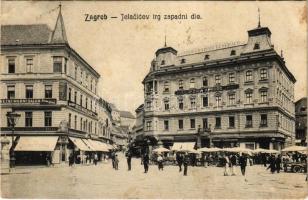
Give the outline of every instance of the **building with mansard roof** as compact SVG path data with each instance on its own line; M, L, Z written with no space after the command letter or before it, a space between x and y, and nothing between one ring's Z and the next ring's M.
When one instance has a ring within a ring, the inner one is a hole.
M1 137L5 136L12 138L11 125L6 117L6 113L15 112L20 114L13 137L17 164L22 164L30 162L41 164L46 162L46 157L50 157L52 163L60 163L68 161L69 154L73 154L76 161L80 162L83 155L96 152L100 155L111 147L106 144L112 142L110 137L111 123L111 110L108 104L98 96L98 83L100 76L96 70L76 51L70 46L66 33L60 6L54 29L50 29L46 24L18 25L1 25L1 32L1 74L0 91L1 107Z
M215 146L220 147L230 147L239 146L253 149L257 148L280 149L294 141L295 127L294 92L294 84L296 80L285 64L284 58L276 52L271 41L271 33L270 28L260 26L248 31L248 40L245 44L235 43L208 48L198 51L179 54L177 50L166 45L155 52L155 57L151 63L150 70L143 81L144 87L144 132L143 137L148 139L155 146L160 140L166 148L170 148L174 145L177 146L189 141L190 148Z

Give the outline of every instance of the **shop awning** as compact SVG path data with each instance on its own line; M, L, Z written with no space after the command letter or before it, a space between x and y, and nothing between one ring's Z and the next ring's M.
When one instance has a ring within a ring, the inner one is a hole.
M108 152L109 150L106 144L99 141L92 140L88 140L88 141L96 151Z
M171 150L176 151L190 151L194 150L195 142L174 142L174 143Z
M58 136L21 136L14 150L17 151L54 151L56 144L58 140Z
M108 144L107 143L107 147L109 150L116 149L116 147L112 146L114 145Z
M82 151L91 151L91 149L81 140L83 139L70 137L68 138L75 144L73 145L77 145L75 146Z
M89 140L85 139L82 139L82 140L86 145L89 149L88 151L96 151L95 148L96 147L93 147L91 143L90 144Z

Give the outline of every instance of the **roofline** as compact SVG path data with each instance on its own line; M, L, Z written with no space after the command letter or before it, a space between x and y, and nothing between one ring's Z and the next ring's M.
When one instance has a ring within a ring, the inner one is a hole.
M94 73L97 78L100 78L101 76L85 59L80 56L78 52L73 49L68 43L58 43L54 44L50 43L42 43L40 44L8 44L2 45L1 43L1 51L6 48L12 47L17 48L25 48L29 47L40 48L49 48L47 47L56 48L62 48L60 47L68 48L68 52L70 53L72 52L83 64L87 66L90 71Z

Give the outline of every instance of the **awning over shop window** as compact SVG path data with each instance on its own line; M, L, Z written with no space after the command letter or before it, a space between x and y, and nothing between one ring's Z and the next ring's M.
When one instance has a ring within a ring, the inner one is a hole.
M194 150L195 142L175 142L173 145L171 150L176 151L190 151Z
M86 145L89 149L88 151L96 151L95 148L96 147L93 147L91 143L90 144L89 140L85 139L82 139L82 140Z
M84 143L82 139L78 138L69 137L69 138L76 146L76 147L82 151L91 151L91 149Z
M58 140L58 136L21 136L14 150L17 151L54 151L56 144Z
M107 148L110 150L117 148L113 146L114 145L108 144L107 143Z
M89 143L93 146L96 151L108 152L109 150L107 146L108 145L99 141L92 140L88 140Z

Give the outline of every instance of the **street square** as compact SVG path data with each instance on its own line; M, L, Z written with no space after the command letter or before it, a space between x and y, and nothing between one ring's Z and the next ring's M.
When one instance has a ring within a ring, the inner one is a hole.
M128 172L126 161L124 155L120 154L119 170L113 170L110 160L108 163L99 163L97 166L93 165L86 166L76 165L72 167L65 166L51 167L30 167L16 168L11 175L1 175L1 189L3 198L163 198L175 198L180 199L185 198L219 198L238 199L273 198L277 199L304 198L307 196L307 184L304 173L286 173L272 174L261 165L247 166L247 183L237 167L237 176L223 176L223 168L215 167L188 167L188 176L183 176L182 171L180 174L177 166L165 166L163 171L159 171L156 165L150 165L149 172L145 174L139 159L132 159L132 170Z

